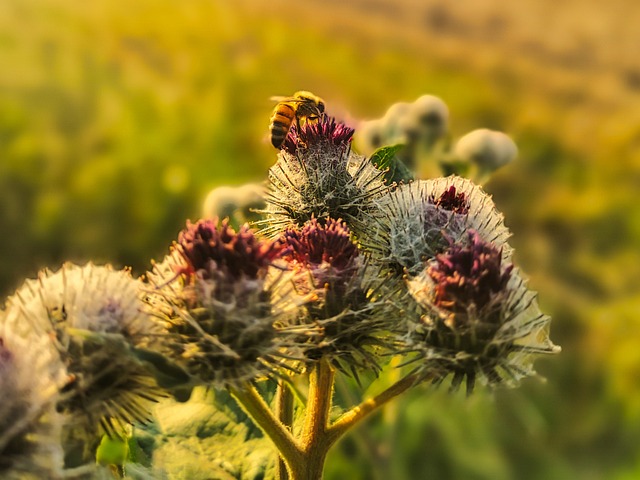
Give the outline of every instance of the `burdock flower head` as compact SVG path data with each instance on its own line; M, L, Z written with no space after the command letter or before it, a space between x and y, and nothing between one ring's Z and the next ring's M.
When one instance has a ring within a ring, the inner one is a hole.
M264 221L265 233L275 238L285 227L300 226L314 218L322 222L328 218L343 218L357 235L366 228L366 217L374 212L372 200L387 190L383 180L383 174L367 159L352 152L350 146L354 130L328 116L323 116L316 122L306 122L299 131L292 127L279 154L277 163L270 169L266 211L267 217Z
M98 433L98 426L108 435L121 435L125 424L137 422L144 423L150 419L150 406L163 394L145 367L130 352L130 344L144 344L148 335L154 334L153 325L142 311L140 282L133 279L128 271L115 271L108 267L89 264L83 267L67 263L58 272L42 271L37 280L28 280L7 303L8 314L20 317L16 322L32 325L43 335L48 335L68 372L68 380L61 391L57 406L58 410L65 415L66 423L91 436Z
M190 375L194 383L222 387L239 384L257 376L269 374L277 361L280 345L276 325L294 305L288 303L289 298L283 270L271 267L282 246L276 241L260 239L245 225L237 233L226 220L221 222L216 219L189 223L181 233L173 251L161 264L155 264L147 279L156 287L149 292L146 300L163 326L165 334L158 348Z
M282 257L311 270L317 285L324 286L327 282L344 284L353 276L359 264L359 254L356 244L351 240L349 230L346 224L340 220L328 219L324 225L314 218L300 229L290 228L284 232L284 238L285 248Z
M306 303L301 317L297 320L300 324L319 328L314 331L310 329L302 348L305 357L310 363L324 358L328 359L338 368L346 372L355 374L355 368L370 367L377 371L378 364L370 348L384 346L381 333L390 329L388 309L375 269L366 265L355 244L350 237L350 231L346 224L340 220L328 219L324 224L313 218L301 228L288 228L283 235L284 246L283 259L287 260L297 274L295 283L301 293L312 293L313 300Z
M473 183L460 177L450 177L420 181L400 186L378 202L381 213L378 223L372 223L362 240L363 247L391 270L401 274L406 271L411 275L417 275L424 268L424 262L432 259L447 248L451 242L455 243L467 241L467 231L473 228L483 240L498 245L504 257L508 258L513 250L505 243L510 234L503 222L503 216L496 210L491 198Z
M2 394L0 405L0 478L12 480L25 479L57 478L63 467L63 456L61 444L60 423L55 407L58 396L58 389L63 383L66 377L66 371L47 336L34 331L18 333L23 325L16 325L15 321L24 320L14 312L0 312L0 390Z
M548 326L550 319L539 311L534 293L527 289L525 283L511 264L504 264L502 252L495 245L482 239L475 231L469 231L467 242L452 245L429 262L422 273L409 281L409 290L419 305L419 319L408 335L408 344L420 353L419 368L425 376L438 383L452 373L452 387L456 388L466 379L468 393L472 392L477 378L481 378L485 383L494 384L513 381L532 373L531 355L541 353L554 353L560 350L548 339Z

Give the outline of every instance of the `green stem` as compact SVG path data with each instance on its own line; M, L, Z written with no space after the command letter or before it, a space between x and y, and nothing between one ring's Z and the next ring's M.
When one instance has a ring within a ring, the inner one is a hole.
M280 380L277 386L275 402L275 408L277 417L285 428L291 432L293 423L293 409L294 405L293 400L293 395L286 381ZM277 480L289 480L289 475L284 458L280 454L278 461L276 475Z
M302 445L308 449L316 444L320 440L328 425L328 418L332 403L333 390L334 384L334 371L327 361L323 359L318 362L310 373L309 378L309 388L308 399L305 423L302 434Z
M291 477L295 480L321 480L327 454L331 444L326 442L327 438L326 434L332 401L335 373L332 367L326 360L322 359L314 366L309 375L309 390L304 423L299 444L303 454L303 462L296 465L291 465Z
M292 411L284 395L291 395L291 390L285 385L279 385L279 398L276 408L276 417L252 384L246 384L244 388L229 388L231 393L261 429L274 443L286 465L287 471L279 470L279 480L321 480L328 451L345 433L377 409L415 385L418 380L417 375L409 375L398 381L379 394L346 412L329 426L329 417L331 409L335 377L335 371L327 361L323 359L316 363L309 374L309 392L306 410L306 416L299 441L292 436L289 424L293 422L289 415Z
M326 431L326 441L331 445L344 435L350 429L363 420L369 415L388 402L403 393L416 384L418 379L416 375L410 375L403 378L376 396L363 402L359 405L346 412L333 423Z
M261 429L273 442L289 468L293 468L293 465L300 465L304 463L304 454L289 430L274 416L269 407L252 384L247 383L243 388L239 388L229 387L230 392L238 402Z

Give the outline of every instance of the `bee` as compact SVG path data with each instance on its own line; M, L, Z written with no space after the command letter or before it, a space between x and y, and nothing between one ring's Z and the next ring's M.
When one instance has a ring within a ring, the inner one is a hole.
M278 102L272 114L270 126L270 136L272 145L276 148L281 147L295 119L298 130L300 129L300 120L311 121L317 120L325 111L325 105L322 99L310 92L306 91L298 91L291 97L272 97L272 99Z

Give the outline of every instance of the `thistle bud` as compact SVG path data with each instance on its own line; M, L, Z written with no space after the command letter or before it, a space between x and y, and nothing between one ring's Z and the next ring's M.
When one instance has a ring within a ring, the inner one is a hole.
M369 155L373 153L377 149L383 146L386 140L384 136L382 121L375 119L377 120L372 120L361 122L354 136L357 151L362 154Z
M423 95L412 103L407 115L414 121L420 132L422 138L426 141L430 142L442 136L448 131L449 111L447 105L438 97L431 95Z
M146 300L165 331L154 347L185 370L192 378L195 384L223 387L240 384L252 378L271 373L279 355L280 337L275 325L283 319L290 307L287 303L287 289L283 271L270 267L282 248L279 242L259 239L246 225L236 232L227 221L201 220L183 230L172 253L146 275L154 288L149 291Z
M377 372L379 368L371 347L383 347L387 344L380 333L392 330L389 307L377 276L378 271L366 265L351 238L347 225L340 220L328 219L324 225L314 218L300 229L292 228L286 230L283 236L284 245L283 258L289 262L293 270L298 273L296 280L297 288L305 293L311 293L313 300L305 304L303 314L297 321L299 325L311 327L305 338L297 341L308 363L323 358L329 359L338 369L357 376L357 368L371 368Z
M109 435L121 435L125 425L134 422L146 423L151 417L150 410L152 403L164 395L149 372L129 351L130 344L144 344L149 336L155 333L152 322L142 311L140 282L133 279L128 271L115 271L110 268L88 264L82 267L67 263L57 272L41 271L37 280L28 280L8 301L8 311L21 318L20 322L31 325L41 334L48 336L66 367L68 376L57 403L57 409L65 415L65 422L74 429L73 435L82 434L94 438L103 432Z
M463 160L468 161L476 165L480 171L490 173L511 162L515 159L518 153L517 147L511 138L502 132L485 129L477 129L467 134L459 139L454 148L454 155Z
M52 348L48 336L32 333L26 335L17 333L19 328L15 322L24 320L14 311L0 313L0 390L2 394L0 405L0 477L9 480L35 480L43 478L58 478L63 467L63 454L61 446L60 420L55 408L59 388L66 377L66 372L57 354Z
M505 257L510 256L512 249L505 243L510 235L503 223L503 217L496 209L490 197L479 187L468 180L458 177L452 176L439 179L419 181L400 186L380 201L381 219L377 224L372 224L362 239L363 247L391 270L401 274L405 271L412 275L418 274L424 267L424 263L443 251L453 242L465 241L469 229L475 230L481 238L500 247Z
M387 190L383 180L383 172L375 168L366 158L352 153L350 147L353 130L332 118L324 116L317 123L304 123L299 133L293 126L278 157L278 161L269 171L270 186L266 199L267 207L264 234L275 238L285 227L302 225L314 218L321 222L328 218L343 218L357 235L367 227L368 220L375 210L372 200Z
M466 379L467 392L471 393L478 378L488 384L512 383L525 376L533 374L531 363L533 354L556 353L560 350L548 339L549 318L540 312L533 292L527 289L525 283L512 264L505 264L502 253L496 246L481 239L476 232L470 230L466 244L454 244L431 260L421 274L408 281L409 291L419 305L417 320L409 332L407 339L410 349L414 349L421 355L417 361L424 376L437 383L452 374L452 388L457 388Z
M246 184L239 187L221 186L214 189L207 195L203 207L203 218L228 218L236 224L240 225L257 218L255 211L265 207L264 200L264 186L257 184Z
M404 102L398 102L391 105L387 110L381 120L383 131L384 144L387 145L398 143L403 143L407 141L405 128L409 125L404 122L411 107L411 104Z

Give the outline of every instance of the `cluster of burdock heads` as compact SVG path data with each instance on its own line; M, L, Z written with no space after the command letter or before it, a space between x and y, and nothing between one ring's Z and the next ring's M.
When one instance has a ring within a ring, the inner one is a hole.
M424 180L391 181L388 161L375 163L386 155L361 156L350 149L354 130L326 115L318 121L292 127L269 174L265 208L259 223L234 229L228 220L215 218L186 223L167 255L140 279L107 266L66 264L56 272L45 270L35 280L28 280L8 299L0 317L0 478L104 478L105 472L95 467L95 447L101 436L126 437L133 426L153 420L153 405L164 397L183 396L196 386L228 390L273 442L281 456L279 478L320 478L328 450L343 434L377 408L410 388L446 382L452 390L463 386L469 394L479 385L515 385L520 378L533 374L532 361L536 355L559 352L547 336L550 319L539 310L536 297L513 262L508 230L489 195L469 180L456 176ZM401 368L400 380L373 398L336 414L332 401L334 379L341 374L356 380L388 368ZM275 406L267 403L255 386L265 381L277 391ZM307 384L306 397L291 390L302 382ZM305 412L295 416L300 424L293 425L293 409Z

